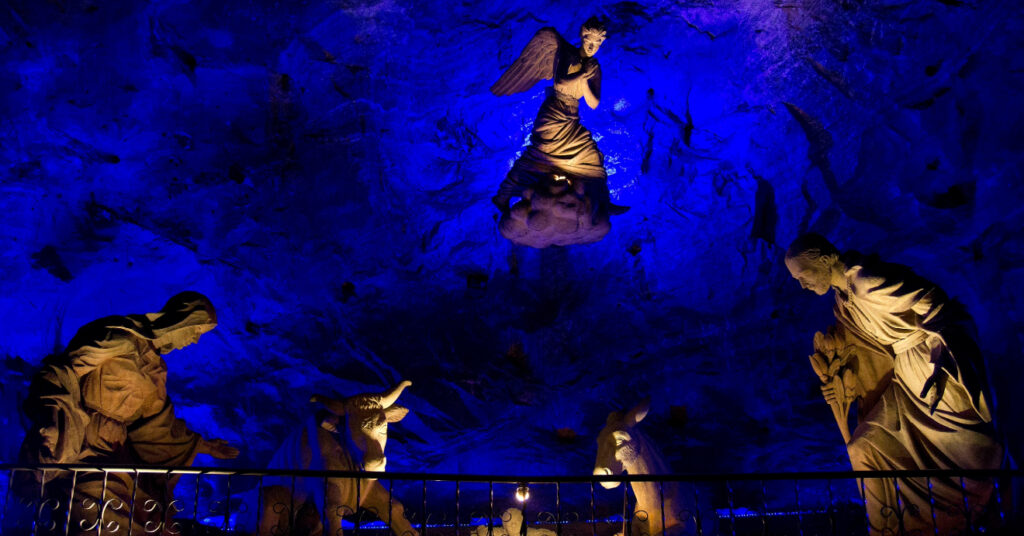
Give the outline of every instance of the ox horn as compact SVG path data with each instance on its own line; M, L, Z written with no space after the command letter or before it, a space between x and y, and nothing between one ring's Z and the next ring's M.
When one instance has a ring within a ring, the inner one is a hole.
M383 408L387 408L393 405L404 390L406 388L412 385L412 381L405 380L396 385L391 391L380 395L380 404Z

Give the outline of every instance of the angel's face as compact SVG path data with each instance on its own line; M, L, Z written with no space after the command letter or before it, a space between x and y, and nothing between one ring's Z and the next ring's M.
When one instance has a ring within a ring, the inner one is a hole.
M581 31L581 36L582 40L581 49L582 54L586 57L591 57L595 55L603 43L606 37L605 32L592 31Z

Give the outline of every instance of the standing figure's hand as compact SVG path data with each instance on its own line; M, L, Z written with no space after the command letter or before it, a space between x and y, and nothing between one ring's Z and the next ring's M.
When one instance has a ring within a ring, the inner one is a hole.
M232 459L237 457L240 452L237 448L230 446L225 440L219 439L208 440L206 439L200 439L198 451L200 453L208 454L217 459Z

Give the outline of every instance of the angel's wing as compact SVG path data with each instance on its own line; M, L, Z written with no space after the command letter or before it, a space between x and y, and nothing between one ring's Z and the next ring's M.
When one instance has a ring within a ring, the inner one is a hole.
M552 27L546 27L541 29L534 35L516 60L491 87L492 93L498 96L504 96L526 91L535 85L538 81L553 78L559 49L569 44Z

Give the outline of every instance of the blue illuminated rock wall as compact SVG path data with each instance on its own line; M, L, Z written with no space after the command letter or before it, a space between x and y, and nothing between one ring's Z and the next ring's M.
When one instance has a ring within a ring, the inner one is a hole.
M594 438L608 412L652 396L654 410L644 425L678 471L816 470L848 468L845 451L807 360L812 333L830 324L830 301L801 291L782 265L783 248L802 230L822 231L838 244L911 265L965 303L977 320L1006 428L1020 429L1024 295L1023 21L1014 2L710 1L633 3L508 2L487 8L447 2L360 1L286 2L15 2L0 11L0 247L0 368L4 461L14 459L20 439L17 405L34 367L87 321L109 314L154 311L180 289L199 289L215 301L221 325L198 345L169 355L169 387L178 411L198 431L245 447L237 465L262 466L308 405L312 391L351 395L409 379L415 383L402 398L411 416L390 429L389 469L475 472L590 473ZM599 244L541 251L512 246L499 235L490 197L527 139L544 90L498 99L487 90L538 28L551 25L574 40L579 24L593 13L609 17L609 38L598 55L604 76L601 107L580 112L605 156L614 202L631 207Z

